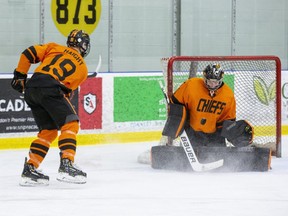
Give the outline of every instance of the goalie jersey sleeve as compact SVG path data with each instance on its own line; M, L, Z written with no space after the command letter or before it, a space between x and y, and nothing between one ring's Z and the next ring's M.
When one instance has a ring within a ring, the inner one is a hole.
M20 57L20 59L16 70L23 73L27 74L29 69L32 64L40 63L38 67L35 69L35 73L47 74L51 76L60 83L70 89L75 90L83 82L84 82L88 75L88 70L83 58L77 51L71 48L54 43L47 43L49 44L31 46L23 51Z
M173 103L179 103L184 105L188 111L189 115L189 123L192 128L196 131L201 131L205 133L214 133L218 127L222 127L221 126L224 120L236 120L236 103L233 91L231 90L229 86L224 83L216 92L215 96L211 97L207 88L202 78L191 78L185 82L176 90L171 99Z

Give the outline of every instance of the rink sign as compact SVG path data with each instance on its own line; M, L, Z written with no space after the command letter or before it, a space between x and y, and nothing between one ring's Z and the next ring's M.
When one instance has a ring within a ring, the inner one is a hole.
M11 80L7 79L1 79L0 82L0 133L7 133L22 132L37 131L38 129L36 125L30 109L26 103L25 103L23 94L21 94L12 89L10 85Z
M159 80L163 81L163 76L143 76L141 77L114 77L114 122L142 121L157 120L166 120L166 103L161 90L158 82Z
M90 78L88 79L81 85L79 93L79 110L78 112L80 120L80 125L81 129L102 129L102 80L101 76L96 78Z
M102 7L101 6L101 0L73 0L68 1L68 0L63 1L57 0L51 0L51 13L53 21L58 30L66 37L72 29L82 29L90 35L96 28L100 20Z
M30 132L39 131L33 117L31 110L24 100L24 95L19 93L11 88L10 84L11 80L9 79L0 79L0 133L5 133L26 132ZM76 110L78 110L78 95L77 90L74 96L72 102Z

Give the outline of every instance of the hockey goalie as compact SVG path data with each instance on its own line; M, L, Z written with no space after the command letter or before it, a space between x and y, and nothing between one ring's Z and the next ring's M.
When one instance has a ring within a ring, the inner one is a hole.
M167 101L168 105L168 116L162 134L166 143L152 147L150 154L149 161L154 169L192 170L197 171L205 168L226 171L268 171L270 168L271 154L271 150L262 148L252 147L253 137L253 127L247 120L236 120L236 101L233 92L228 85L223 82L224 72L219 64L208 64L203 71L203 77L193 77L185 81L174 93ZM143 162L143 154L138 157L138 161ZM187 152L187 142L189 143L190 152ZM198 162L198 168L193 163ZM216 165L216 161L221 162ZM167 142L171 140L174 142Z

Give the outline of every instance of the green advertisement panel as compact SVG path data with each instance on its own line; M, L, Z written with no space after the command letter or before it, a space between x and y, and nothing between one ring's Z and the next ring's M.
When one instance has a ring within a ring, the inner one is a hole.
M164 81L162 76L144 76L140 77L114 77L114 122L142 121L155 120L166 120L166 103L159 85L159 80Z
M166 103L159 85L159 80L163 82L163 76L142 76L140 77L114 77L114 122L144 121L153 120L166 120ZM228 75L228 74L224 76L224 82L228 84L234 92L234 75Z

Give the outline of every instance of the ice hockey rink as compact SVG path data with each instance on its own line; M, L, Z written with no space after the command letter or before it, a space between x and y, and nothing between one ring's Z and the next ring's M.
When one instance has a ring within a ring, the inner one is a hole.
M272 158L272 170L268 172L211 173L188 173L164 170L154 170L150 166L137 163L137 156L141 153L157 143L141 143L83 146L78 147L76 164L88 173L88 182L83 185L77 185L58 182L56 178L59 162L58 149L52 147L40 168L50 176L50 185L41 187L19 187L19 180L27 150L6 150L0 151L0 162L1 166L0 179L0 216L56 216L60 215L79 216L178 216L186 215L197 216L254 216L258 215L265 216L277 215L284 216L288 215L288 156L287 145L288 137L283 137L283 158Z

